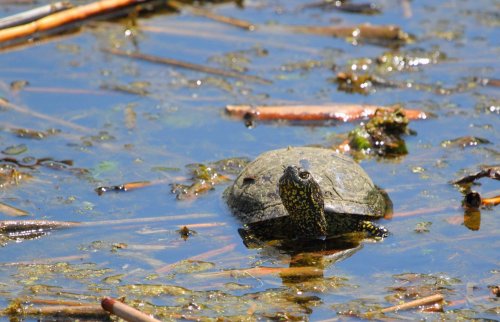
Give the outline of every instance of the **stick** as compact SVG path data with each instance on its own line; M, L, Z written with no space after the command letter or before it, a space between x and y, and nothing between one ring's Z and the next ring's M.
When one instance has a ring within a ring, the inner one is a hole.
M4 203L0 202L0 212L5 214L6 215L16 217L26 216L30 214L29 213L25 211L15 207L8 205Z
M186 260L206 260L210 258L233 250L236 246L237 245L233 243L218 249L212 250L189 258ZM162 274L166 273L176 266L179 262L169 264L165 266L161 267L156 270L157 273Z
M75 227L80 225L80 223L76 222L53 221L43 220L8 220L6 221L0 221L0 233L33 230L44 230L64 228L68 228Z
M495 196L497 197L488 198L484 198L481 200L481 204L484 206L495 206L499 204L500 204L500 196Z
M304 267L257 267L246 269L242 269L228 270L217 272L203 273L194 275L195 277L202 278L236 277L247 276L262 276L279 274L282 277L304 276L311 277L319 277L323 276L323 270L319 268L315 267L310 267L306 266Z
M393 25L383 25L379 26L367 24L361 24L357 26L344 26L346 27L338 26L286 26L285 28L293 32L318 35L338 37L343 38L352 37L366 39L402 40L408 40L409 36L398 27Z
M211 19L215 21L227 24L244 29L253 31L255 29L255 25L247 21L242 20L217 14L205 9L201 8L189 7L188 11L193 14L198 16L202 16L206 18ZM186 6L181 3L177 1L170 0L166 3L177 10L181 10L187 8Z
M322 105L270 106L257 106L253 107L248 105L226 105L226 112L231 116L243 118L249 115L258 120L274 120L279 119L297 121L318 121L331 120L352 121L361 118L374 115L376 110L389 108L384 106L370 105L344 104L330 104L328 105ZM405 116L410 119L427 119L427 114L423 111L408 109L404 109Z
M102 0L85 5L80 6L56 13L34 21L30 23L0 30L0 42L4 42L24 37L29 36L35 33L49 30L77 21L111 10L138 3L145 1L143 0Z
M133 53L120 50L116 49L103 49L103 51L114 55L137 59L159 64L163 64L196 71L220 76L233 78L240 79L247 81L268 85L273 83L271 81L257 76L247 75L230 71L214 68L206 66L183 61L178 60L139 53Z
M57 3L50 4L26 11L0 19L0 29L3 29L27 23L44 17L54 13L60 11L68 9L72 7L71 3L65 2L55 2Z
M89 128L75 124L71 122L51 116L46 115L44 114L29 110L28 108L20 106L13 104L2 98L0 98L0 106L5 108L10 109L16 112L26 114L33 117L38 118L43 120L79 131L85 133L92 133L93 131ZM0 33L2 32L0 29Z
M131 322L160 322L160 321L136 309L131 307L126 304L114 299L109 297L102 298L101 304L102 308L106 311L116 315L126 321Z
M64 305L57 305L53 306L33 307L23 307L21 311L23 315L36 316L77 316L98 317L102 317L107 316L110 314L101 308L103 307L96 305L69 306ZM5 309L1 314L8 314L11 312L5 312Z
M380 312L383 313L393 312L396 311L405 310L417 307L427 305L444 300L444 296L441 294L436 294L427 297L404 303L404 304L392 306L381 310Z
M213 217L216 215L209 213L199 213L197 214L174 215L170 216L168 215L156 217L134 218L127 219L109 220L98 221L86 222L80 224L85 227L89 227L107 225L129 224L132 223L146 223L179 220L196 219Z

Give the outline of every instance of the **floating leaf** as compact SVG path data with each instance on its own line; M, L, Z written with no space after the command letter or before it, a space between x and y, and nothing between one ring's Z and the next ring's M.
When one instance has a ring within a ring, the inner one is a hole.
M21 145L11 146L10 146L1 151L5 154L8 155L18 155L23 153L27 151L28 149L26 145L24 144L19 144Z

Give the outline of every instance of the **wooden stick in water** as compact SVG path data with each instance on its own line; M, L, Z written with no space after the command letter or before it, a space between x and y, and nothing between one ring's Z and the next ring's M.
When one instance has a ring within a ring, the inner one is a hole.
M197 255L191 257L186 260L206 260L216 256L222 254L232 251L236 246L237 245L233 243L218 249L211 250L207 252ZM174 263L172 263L165 266L161 267L156 270L157 273L162 274L166 273L173 269L178 262Z
M169 58L161 57L140 53L134 52L128 52L116 49L103 49L103 51L114 55L138 59L154 63L168 65L186 69L188 69L204 73L233 78L240 79L247 81L252 82L268 85L273 83L271 81L257 76L243 74L225 70L215 68L183 61L173 59Z
M46 5L26 11L0 19L0 29L8 28L19 25L28 23L35 20L39 19L54 13L60 11L68 9L72 7L71 3L64 1Z
M380 312L385 313L403 310L405 310L417 307L427 305L444 300L444 296L441 294L437 294L429 296L402 304L389 307L381 310Z
M26 24L21 25L0 30L0 42L5 42L7 41L30 36L37 32L47 31L76 21L82 20L89 17L115 9L142 2L145 0L102 0L99 1L76 7L53 14Z
M33 316L56 316L76 317L74 316L83 317L104 317L109 315L109 313L102 309L102 307L98 305L68 306L66 305L52 305L54 306L49 306L33 307L29 306L27 307L23 307L21 311L22 315ZM9 315L11 312L3 310L0 314Z
M228 105L226 107L226 112L231 116L242 118L250 116L257 120L273 120L308 121L322 121L329 120L352 121L360 118L372 116L379 109L386 109L391 107L372 105L347 104L330 104L326 105L293 105L271 106ZM428 115L424 112L419 110L404 109L405 116L410 119L426 119Z
M101 304L102 308L108 312L114 314L128 322L160 322L160 321L132 307L131 307L124 303L109 297L102 298Z
M255 30L255 24L243 20L225 16L220 15L206 9L200 8L195 8L191 6L189 7L177 1L169 0L168 5L178 10L188 9L189 12L195 15L200 16L219 22L227 24L244 29L249 30Z
M51 123L66 127L83 133L91 133L94 131L91 129L56 117L43 114L38 112L32 111L28 108L13 104L4 99L0 97L0 107L12 110L16 112L28 115L32 117L47 121Z

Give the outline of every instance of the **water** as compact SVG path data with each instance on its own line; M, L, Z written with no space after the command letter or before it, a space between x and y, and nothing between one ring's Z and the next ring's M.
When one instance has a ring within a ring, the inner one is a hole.
M29 113L4 109L0 110L0 149L25 143L29 150L19 156L74 161L74 166L59 171L45 167L21 169L33 178L0 190L0 201L30 212L29 218L87 222L187 215L185 219L100 225L57 231L38 239L7 243L3 248L0 272L1 307L6 307L11 299L31 297L96 302L103 296L126 296L131 303L142 300L158 306L144 308L166 320L183 314L199 318L266 319L277 316L317 321L330 319L350 310L361 313L396 304L395 297L404 301L441 292L445 297L444 313L422 313L415 309L388 315L416 319L498 318L498 304L487 286L498 285L499 207L480 211L480 223L465 225L460 192L448 182L485 165L499 164L498 87L479 86L446 95L427 90L380 88L368 95L342 93L330 79L351 60L365 57L373 59L390 49L368 44L354 46L344 39L279 32L267 25L252 33L185 13L178 15L158 14L138 19L133 38L124 36L131 20L94 23L78 32L27 46L3 50L0 61L1 96L14 104L29 108ZM297 279L254 271L230 276L216 273L237 269L300 266L301 257L270 246L259 248L246 248L236 230L240 227L221 199L226 183L192 201L178 201L170 191L170 182L189 183L188 163L206 163L232 157L253 158L264 151L287 146L314 145L333 146L335 135L350 131L358 122L326 126L294 126L284 123L258 123L253 130L223 115L225 104L318 104L331 102L388 105L397 103L434 113L436 117L409 123L417 135L405 137L409 154L396 159L370 158L359 161L376 184L387 190L394 204L394 218L381 221L391 232L390 237L379 243L366 242L343 256L329 254L309 259L322 269L322 277ZM241 10L231 3L213 7L216 12L265 25L270 23L316 25L372 23L397 25L418 38L401 51L439 49L449 58L415 71L388 73L387 78L452 88L473 78L498 77L498 3L487 1L430 1L408 2L412 13L406 18L400 1L379 1L384 13L372 17L334 11L300 10L301 1L251 1ZM205 74L114 56L99 50L114 45L151 54L219 67L217 57L236 52L250 74L273 80L273 85L263 85L226 78L223 86L215 86ZM164 183L123 193L95 194L95 187L144 180L160 180ZM467 135L485 138L493 143L476 147L442 147L440 142ZM13 127L43 131L54 127L62 132L42 140L19 138L10 131ZM284 71L281 66L308 60L321 61L321 67L305 70ZM141 96L110 89L141 81L148 94ZM484 178L476 189L485 196L498 195L498 183ZM28 9L31 5L1 5L2 16ZM177 231L183 224L198 232L184 241ZM11 90L9 83L25 79L30 84L18 91ZM418 223L431 222L427 232L415 233ZM130 286L142 284L157 285L156 290ZM77 126L64 125L56 119L68 121ZM42 120L34 111L50 117ZM87 170L79 176L75 168ZM14 219L3 214L1 220ZM114 138L103 141L105 134Z

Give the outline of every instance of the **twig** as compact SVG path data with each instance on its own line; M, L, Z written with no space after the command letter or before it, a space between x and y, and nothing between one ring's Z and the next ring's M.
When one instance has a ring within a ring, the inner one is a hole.
M54 305L73 306L87 306L92 304L74 301L59 300L43 299L29 298L25 300L22 302L27 302L35 304L50 305Z
M242 118L248 117L259 120L275 120L279 119L297 121L318 121L331 120L352 121L360 118L372 116L379 109L387 109L388 107L373 105L341 104L331 104L329 105L312 105L282 106L257 106L253 107L248 105L226 105L226 112L231 116ZM427 119L427 114L423 111L408 109L404 109L405 116L410 119Z
M233 26L248 30L255 30L255 25L247 21L242 20L217 14L210 11L202 8L188 7L177 1L170 0L166 3L177 10L181 10L187 8L189 12L195 15L200 16Z
M29 213L25 211L15 207L8 205L4 203L0 202L0 213L2 213L9 216L18 217L25 216L29 215Z
M213 217L216 215L209 213L199 213L195 214L175 215L168 215L156 217L134 218L127 219L109 220L97 221L87 222L81 223L82 226L87 227L110 225L126 224L135 223L146 223L168 221L181 220L196 219Z
M159 64L163 64L196 71L220 76L234 78L252 82L268 85L273 83L271 81L257 76L247 75L206 66L183 61L173 59L169 58L161 57L140 53L128 52L116 49L103 49L103 51L112 54L125 57L137 59Z
M379 26L367 24L361 24L357 26L285 26L285 29L294 32L306 34L310 34L346 38L351 37L365 39L397 40L401 40L405 41L409 39L408 34L404 33L398 26L390 25L383 25Z
M5 221L0 221L0 232L11 232L33 230L45 230L75 227L80 225L80 223L76 222L55 221L41 220L9 220Z
M79 131L85 133L92 133L92 129L79 125L78 125L68 121L33 111L25 107L19 106L15 104L11 103L4 99L0 97L0 107L7 108L19 113L26 114L33 117L38 118L43 120Z
M449 207L436 207L432 208L426 207L428 208L421 208L410 211L400 212L393 213L390 218L394 218L409 217L419 215L428 214L440 212L449 209Z
M51 4L46 5L26 11L0 19L0 29L3 29L27 23L44 17L54 13L60 11L68 9L72 7L71 3L64 1L62 2L58 2Z
M427 305L444 300L444 296L441 294L437 294L429 296L402 304L393 306L380 310L381 313L385 313L403 310L405 310L417 307Z
M213 257L226 253L233 250L236 246L237 245L233 243L218 249L212 250L189 258L186 260L206 260ZM156 270L157 273L162 274L169 272L172 269L179 263L177 262L175 263L169 264L165 266L161 267Z
M500 204L500 196L494 196L496 197L488 198L484 198L481 200L481 204L484 206L495 206L499 204Z
M160 322L160 321L132 307L131 307L124 303L109 297L107 297L102 299L101 304L102 308L107 311L118 316L126 321L133 322Z
M302 276L313 277L319 277L323 276L323 270L319 268L315 267L303 266L305 267L256 267L247 269L243 269L227 270L218 272L202 273L194 275L195 277L202 278L236 277L247 276L262 276L279 274L282 277Z
M76 7L41 18L30 23L0 30L0 42L3 42L29 36L35 33L49 30L77 21L111 10L138 3L145 1L143 0L100 0L102 1L94 2L89 4Z
M104 317L109 315L109 313L102 309L101 305L89 305L75 306L57 305L52 306L34 307L29 306L20 308L21 315L36 316L64 316L68 317L70 316L74 317L78 316L95 317ZM19 315L18 311L12 312L13 311L8 309L2 311L0 315L12 315L14 316Z

